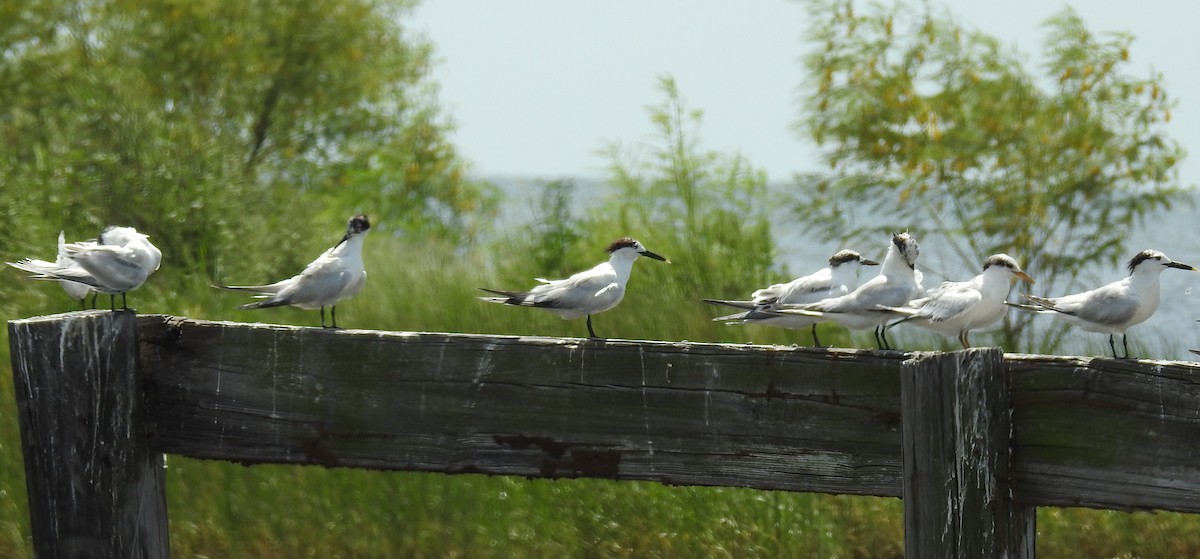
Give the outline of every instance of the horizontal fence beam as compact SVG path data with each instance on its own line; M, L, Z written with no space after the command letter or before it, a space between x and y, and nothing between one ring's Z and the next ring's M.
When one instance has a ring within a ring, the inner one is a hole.
M439 472L650 480L671 484L728 486L900 497L902 484L900 373L904 360L917 354L762 346L332 330L200 321L163 316L137 318L144 396L144 428L154 451L251 463L290 463ZM1196 364L1060 357L1005 355L1012 412L1011 481L1015 502L1023 506L1079 506L1128 510L1160 509L1200 513L1200 367ZM14 362L25 351L13 346Z
M161 453L234 461L555 478L585 477L859 495L904 496L908 554L945 557L1032 557L1035 506L1200 511L1200 364L1005 354L993 349L948 353L907 353L744 345L336 330L219 322L95 311L11 321L9 329L36 549L51 556L84 546L105 555L163 557L167 554Z
M292 463L456 473L510 474L532 477L586 477L898 497L901 492L899 373L905 354L735 345L334 330L200 321L160 316L142 317L142 364L149 382L147 421L152 445L163 452L248 463Z
M167 453L254 463L300 463L369 468L554 477L586 476L671 483L901 497L900 370L908 354L885 351L767 347L763 345L616 341L585 339L309 329L305 327L226 323L149 315L141 318L143 366L149 379L148 421L152 446ZM1196 363L1011 355L1004 356L1012 401L1014 501L1026 506L1084 506L1104 509L1200 512L1200 370Z
M746 345L335 330L142 316L142 363L150 380L149 421L152 444L164 452L249 463L274 462L442 472L649 480L682 485L713 485L899 497L902 488L900 374L904 360L919 354ZM1200 377L1198 364L1009 354L1004 358L1012 409L1012 480L1015 501L1025 506L1079 506L1128 510L1160 509L1200 513Z
M1142 361L1095 358L1028 356L1008 356L1006 362L1010 381L1015 445L1013 469L1021 500L1030 505L1075 506L1124 510L1163 509L1184 512L1200 513L1200 363Z

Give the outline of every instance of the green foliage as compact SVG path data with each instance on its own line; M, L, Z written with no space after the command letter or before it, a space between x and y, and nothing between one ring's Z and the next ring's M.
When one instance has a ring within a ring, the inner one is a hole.
M547 185L533 222L490 251L469 250L484 233L498 198L491 187L466 180L424 75L429 48L395 23L409 5L382 1L96 2L0 1L0 250L5 259L51 255L58 229L83 238L109 222L132 224L149 232L165 251L163 268L129 298L141 310L206 319L317 325L318 313L291 308L236 311L245 296L209 289L210 277L256 283L294 272L338 239L349 213L365 210L376 223L363 249L370 278L360 296L339 305L339 323L356 328L582 336L584 327L543 312L482 303L474 298L478 286L526 288L532 276L565 275L597 263L611 239L630 234L675 263L638 262L625 304L596 317L598 333L614 337L793 343L797 335L783 330L718 326L698 296L733 297L785 278L774 266L765 179L745 159L700 148L700 112L688 109L672 80L662 80L663 102L649 109L660 135L639 151L610 145L612 190L582 194L566 180ZM170 457L167 472L173 555L185 557L897 557L902 555L902 515L898 500L588 480L555 481L278 466L252 466ZM1200 547L1195 515L1147 515L1057 509L1039 511L1040 556L1196 556ZM0 366L0 557L32 556L11 370ZM8 318L74 310L76 304L52 284L16 281L10 269L0 285L0 310ZM601 206L576 215L578 195L593 196ZM8 364L7 343L0 339L0 362Z
M1162 85L1162 76L1139 77L1128 72L1130 35L1095 36L1069 7L1048 21L1047 62L1039 81L1016 52L1005 48L995 38L964 28L947 15L919 12L899 3L890 8L875 4L864 14L842 0L811 0L809 38L814 48L804 62L810 77L804 92L803 130L824 148L830 173L805 178L798 214L830 238L847 238L881 230L934 225L934 230L915 230L926 244L941 243L967 269L975 270L987 255L1001 251L1014 255L1048 293L1072 287L1076 271L1093 262L1116 263L1129 256L1119 253L1125 230L1180 198L1177 164L1184 150L1163 131L1173 105ZM1034 344L1018 336L1032 316L1012 313L1004 325L1004 347ZM883 221L870 227L846 228L847 207L867 205Z
M606 202L587 217L587 231L606 232L615 239L617 232L639 238L652 250L673 258L673 268L651 272L659 284L669 276L692 294L710 294L741 292L764 281L775 255L768 214L772 207L767 197L765 172L755 168L741 155L727 155L701 149L699 130L703 112L688 108L672 77L661 77L658 85L664 96L663 102L650 108L650 118L658 133L654 143L640 149L626 150L617 142L607 147L612 190ZM707 272L716 268L732 271L728 277Z
M61 227L71 239L85 238L111 223L133 225L149 233L173 265L212 271L233 246L276 252L297 238L259 235L265 228L303 232L293 224L338 222L361 210L383 226L470 242L491 213L497 198L491 186L466 180L458 155L446 137L451 124L441 116L426 78L431 47L396 23L410 4L383 0L322 1L66 2L6 3L0 68L0 174L6 193L0 205L0 253L24 255L42 253ZM305 260L256 265L241 260L231 263L261 274L302 265ZM56 218L45 222L18 222L17 217L41 213Z

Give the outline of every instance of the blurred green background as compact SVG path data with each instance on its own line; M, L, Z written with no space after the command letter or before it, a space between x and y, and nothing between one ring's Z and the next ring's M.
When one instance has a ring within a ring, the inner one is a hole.
M1114 223L1133 223L1178 201L1182 191L1173 168L1183 150L1162 131L1170 105L1156 77L1123 74L1128 42L1096 40L1070 10L1050 25L1057 91L1033 87L1028 70L987 37L962 33L952 19L897 7L854 13L843 3L811 1L810 40L829 47L804 63L814 79L802 92L797 126L828 150L829 173L772 186L746 156L711 152L702 146L702 114L666 75L646 112L659 134L636 150L616 142L602 150L610 165L600 192L563 179L517 193L473 176L449 139L452 126L428 77L432 46L407 32L403 22L412 5L401 0L127 1L3 0L0 14L0 258L51 257L59 230L72 240L93 237L107 224L131 225L148 234L165 255L162 269L128 299L139 312L316 326L318 313L289 308L237 312L245 297L211 289L211 283L253 283L286 278L339 239L350 214L368 213L373 225L364 250L370 279L358 297L340 305L340 324L349 328L583 336L584 323L476 301L477 286L521 289L535 277L562 277L605 259L603 248L614 238L630 234L675 263L639 262L624 304L594 318L599 335L618 338L808 344L808 333L721 326L696 298L732 298L799 273L776 263L780 211L828 241L852 242L870 258L882 258L886 231L934 215L940 227L925 238L956 239L971 270L982 253L1009 251L1064 287L1072 284L1070 259L1037 251L1046 239L1096 250L1080 257L1114 260L1110 232L1056 202L1085 200ZM555 481L226 464L168 457L172 553L188 557L900 557L903 545L901 507L897 500L585 480ZM1037 517L1041 557L1200 557L1200 522L1190 515L1042 509ZM0 557L31 556L23 471L6 342L0 369ZM73 310L78 307L54 284L22 281L9 269L0 285L0 309L8 319ZM870 196L902 209L891 222L856 228L841 201ZM1058 338L1020 336L1028 324L1015 319L989 340L1012 350L1052 351ZM1002 220L966 231L975 212L994 203L1046 217L1026 227ZM841 346L868 343L869 337L823 325L822 341ZM953 349L949 340L918 334L903 339L924 349ZM953 126L968 121L1005 138L1000 144ZM1035 228L1041 222L1070 224L1069 230ZM954 213L945 205L955 200L974 200ZM1058 161L1024 161L1052 152ZM956 71L929 72L927 63Z

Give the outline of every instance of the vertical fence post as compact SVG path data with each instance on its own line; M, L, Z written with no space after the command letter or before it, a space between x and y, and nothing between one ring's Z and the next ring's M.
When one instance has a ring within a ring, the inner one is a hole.
M1035 539L1035 509L1015 504L1009 474L1011 443L1011 418L1007 378L1002 353L997 347L948 353L925 354L904 363L901 373L903 441L903 495L906 557L971 558L1033 558Z
M9 321L10 345L24 456L34 549L38 557L167 557L169 552L162 454L151 452L144 435L140 416L142 380L138 372L136 316L133 312L93 311Z

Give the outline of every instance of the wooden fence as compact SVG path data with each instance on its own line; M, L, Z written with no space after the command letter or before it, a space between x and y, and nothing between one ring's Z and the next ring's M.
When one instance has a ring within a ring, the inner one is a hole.
M585 477L903 498L907 557L1033 557L1036 506L1078 506L1127 510L1159 509L1200 513L1200 368L1196 364L1003 354L996 348L947 353L912 353L721 344L336 330L202 321L167 316L91 311L8 322L35 548L39 556L165 557L169 554L162 453L253 464L274 463L553 478Z

